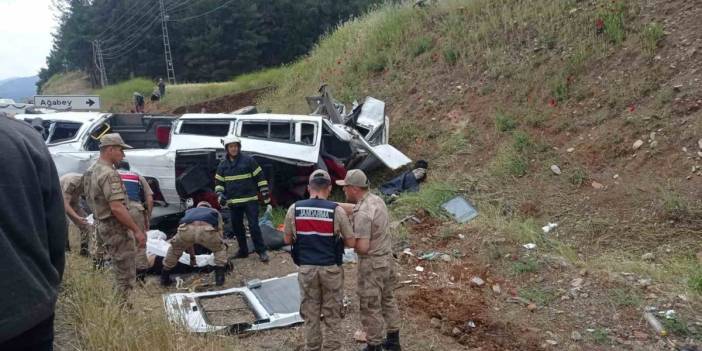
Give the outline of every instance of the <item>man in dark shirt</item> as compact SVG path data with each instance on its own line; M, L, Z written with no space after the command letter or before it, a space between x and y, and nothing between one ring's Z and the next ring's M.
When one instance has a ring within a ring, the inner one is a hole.
M0 116L0 162L3 166L3 173L0 179L0 263L0 295L0 350L51 350L53 341L53 326L54 310L65 262L64 251L67 234L63 199L57 171L41 136L29 125L24 122Z

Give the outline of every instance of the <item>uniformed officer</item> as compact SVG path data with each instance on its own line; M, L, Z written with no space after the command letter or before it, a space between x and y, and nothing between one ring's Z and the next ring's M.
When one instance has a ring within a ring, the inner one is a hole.
M267 181L264 176L261 168L253 158L241 153L241 140L235 136L229 136L222 139L227 155L217 168L215 179L215 191L218 195L220 205L224 208L229 206L231 213L232 228L236 236L239 247L239 251L233 258L248 258L248 248L243 218L245 213L247 219L252 240L262 262L268 262L269 258L266 252L267 250L258 223L258 215L259 211L258 198L259 191L266 204L270 204L270 198Z
M289 208L285 220L285 243L292 246L293 261L299 266L298 278L302 297L300 308L301 315L305 322L305 350L337 350L341 348L340 338L341 310L343 306L343 288L344 272L341 266L344 246L353 247L355 242L351 225L347 215L343 209L338 207L337 203L327 200L332 190L331 178L325 170L317 170L310 175L308 188L311 199L298 201ZM326 331L323 341L320 318L323 314Z
M76 173L67 173L60 177L60 184L62 191L65 211L67 219L67 224L71 222L79 229L80 247L80 256L89 256L88 248L90 236L91 228L86 218L87 214L80 206L80 199L83 194L83 175ZM68 239L66 245L69 249Z
M381 198L369 192L369 181L362 170L349 170L344 180L337 181L338 185L342 186L347 199L355 206L342 205L347 212L351 211L354 234L356 238L355 249L359 257L358 266L358 289L361 323L367 334L367 346L364 350L372 351L377 350L401 350L399 335L399 313L393 293L397 282L395 263L392 256L390 235L387 230L389 218L386 206ZM384 327L387 332L385 341L383 341L383 331Z
M164 286L170 285L170 270L175 267L184 250L189 250L190 256L191 266L195 267L195 257L193 247L194 244L198 244L208 249L213 252L215 261L215 282L217 286L223 285L225 278L225 272L227 261L227 251L226 246L223 241L223 222L220 213L216 210L211 208L210 204L202 200L196 207L186 211L185 215L180 221L177 233L171 241L171 245L165 257L161 274L161 285Z
M153 207L153 193L148 183L144 177L136 172L130 170L130 164L123 160L117 166L117 170L120 175L128 197L128 210L133 221L145 231L149 231L149 223ZM143 282L145 278L146 273L150 267L145 248L137 248L136 259L136 265L137 279Z
M94 211L97 233L111 258L118 291L126 302L130 290L134 288L136 272L135 265L136 241L140 247L145 247L145 234L142 228L133 221L126 206L127 196L119 174L114 168L124 157L124 148L132 148L125 144L118 133L105 134L100 139L100 159L90 167L84 175L84 187L89 205Z

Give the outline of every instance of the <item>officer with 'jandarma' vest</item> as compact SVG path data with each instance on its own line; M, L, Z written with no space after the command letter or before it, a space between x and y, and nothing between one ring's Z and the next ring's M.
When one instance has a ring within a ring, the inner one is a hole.
M339 350L341 346L340 338L342 334L340 329L343 300L344 271L341 266L344 246L353 247L355 242L352 226L346 212L334 202L327 200L332 190L331 178L325 170L317 170L310 175L308 188L311 199L298 201L289 208L285 220L285 243L292 246L293 261L299 266L298 279L302 296L300 310L301 315L304 320L305 350ZM326 331L323 335L320 315L324 315L324 324Z

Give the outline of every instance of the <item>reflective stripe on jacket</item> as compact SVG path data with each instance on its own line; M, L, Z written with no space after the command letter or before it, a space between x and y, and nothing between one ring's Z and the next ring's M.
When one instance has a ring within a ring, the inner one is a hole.
M258 191L264 192L268 192L268 182L265 178L262 169L252 157L240 154L232 160L228 157L221 162L217 168L215 176L215 192L224 194L227 200L227 205L237 205L258 200Z

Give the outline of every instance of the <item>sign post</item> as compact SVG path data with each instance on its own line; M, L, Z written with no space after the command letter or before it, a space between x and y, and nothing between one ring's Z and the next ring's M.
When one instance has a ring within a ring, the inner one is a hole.
M48 108L56 110L68 110L72 111L81 110L89 110L100 111L100 97L95 95L39 95L34 97L34 106L40 108Z

